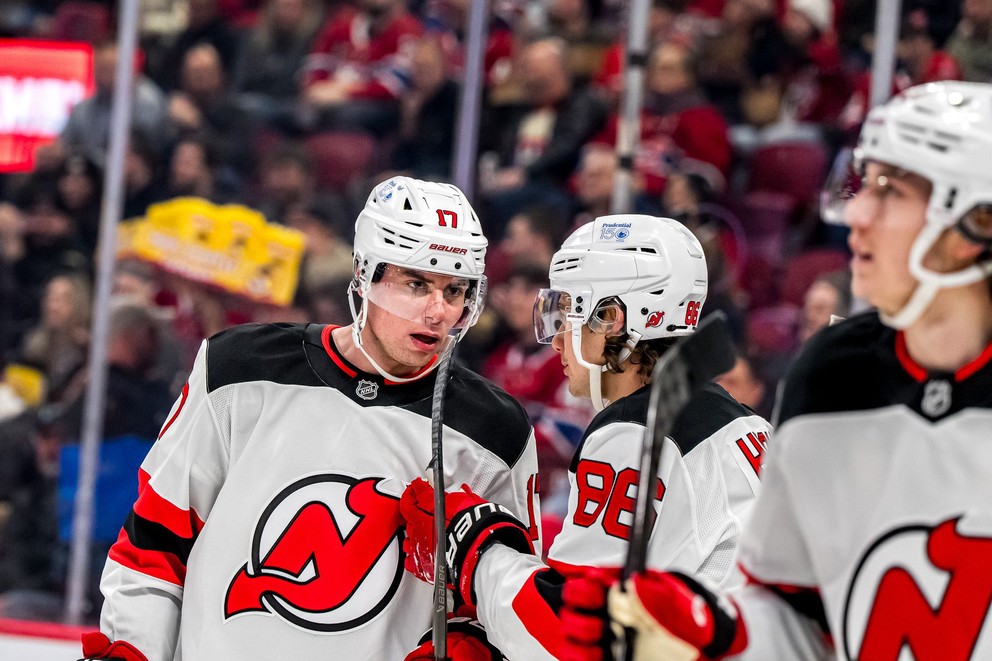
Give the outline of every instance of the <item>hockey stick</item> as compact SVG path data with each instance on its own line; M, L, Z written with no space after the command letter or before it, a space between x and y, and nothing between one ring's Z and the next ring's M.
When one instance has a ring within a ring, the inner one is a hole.
M448 374L457 342L456 334L448 335L448 343L440 355L432 399L431 429L432 433L432 457L428 468L432 470L434 493L435 565L432 622L432 637L435 661L447 661L447 607L446 534L445 486L443 459L443 420L444 400L448 378Z
M724 313L718 312L707 317L691 335L686 336L675 343L664 353L653 369L648 410L641 455L633 521L627 555L622 574L624 582L635 573L645 571L648 545L655 520L653 501L663 442L670 432L676 418L693 396L703 385L733 367L735 356ZM633 632L628 629L624 640L624 659L631 659L633 652Z

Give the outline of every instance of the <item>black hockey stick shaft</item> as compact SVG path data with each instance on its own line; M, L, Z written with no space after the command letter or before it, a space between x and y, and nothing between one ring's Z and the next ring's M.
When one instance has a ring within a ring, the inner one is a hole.
M645 570L649 542L655 519L654 504L662 447L674 424L675 420L696 392L705 384L733 367L735 356L724 313L717 312L707 317L692 334L680 339L665 352L653 369L648 411L641 453L633 522L622 576L624 581L634 574ZM631 633L628 629L623 659L632 659L633 647Z
M433 607L432 618L432 637L435 661L447 661L447 607L446 534L445 487L443 455L443 424L444 402L449 370L457 342L455 335L450 335L440 356L433 393L431 421L432 439L432 457L430 467L433 472L434 501L435 559Z

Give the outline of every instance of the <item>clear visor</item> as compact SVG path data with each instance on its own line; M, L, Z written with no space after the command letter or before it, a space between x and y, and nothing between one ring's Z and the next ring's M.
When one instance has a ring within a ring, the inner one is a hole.
M864 162L858 149L844 148L837 155L820 196L820 214L824 222L837 225L846 225L845 215L848 204L860 190L863 181L864 171Z
M535 300L533 311L535 334L539 343L546 344L551 343L555 335L570 331L574 324L580 325L588 323L591 332L606 332L613 327L613 321L616 317L616 311L621 305L615 298L605 299L598 304L587 320L581 305L573 312L571 295L564 291L544 288L539 291Z
M542 344L550 344L554 336L570 329L569 320L571 309L571 296L565 291L543 288L538 291L533 310L534 325L537 341ZM581 323L581 314L577 318Z
M480 311L485 287L482 281L427 272L390 265L386 265L381 280L370 285L365 295L370 303L397 317L431 326L447 326L449 330L461 330L471 325L477 318Z

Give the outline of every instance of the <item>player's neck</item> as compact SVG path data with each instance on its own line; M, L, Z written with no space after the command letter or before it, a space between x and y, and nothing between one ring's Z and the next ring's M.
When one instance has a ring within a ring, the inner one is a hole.
M920 319L905 331L907 351L916 363L929 370L954 371L976 359L992 341L992 301L987 280L969 286L941 291Z
M394 364L393 362L382 356L375 342L368 341L368 331L363 335L365 339L364 352L357 346L354 340L352 326L343 326L330 331L333 341L339 353L350 363L364 373L375 374L379 372L369 359L366 352L378 362L379 366L390 374L400 377L407 376L404 372L410 371L408 367Z
M614 402L633 393L645 385L645 379L639 374L639 366L626 362L624 366L624 371L618 374L607 372L602 373L602 383L603 397L609 401Z

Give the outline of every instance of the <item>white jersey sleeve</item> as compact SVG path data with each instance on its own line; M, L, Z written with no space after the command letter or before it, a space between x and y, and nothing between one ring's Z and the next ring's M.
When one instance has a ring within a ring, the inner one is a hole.
M176 649L188 557L193 543L208 516L227 469L229 435L223 431L230 424L223 413L219 414L207 393L206 380L206 341L201 346L190 375L159 436L140 468L138 498L117 541L111 549L101 582L105 600L101 616L101 629L113 640L124 640L134 645L150 659L172 659Z
M621 567L625 559L632 521L647 406L646 388L608 407L593 421L570 468L569 510L562 530L549 550L548 569L534 558L500 547L485 552L474 575L480 619L487 628L491 641L511 659L551 659L562 636L557 618L563 578L587 566ZM760 461L769 432L769 424L715 386L710 386L692 402L664 442L655 503L657 518L649 544L649 565L703 576L711 583L725 587L743 582L734 562L738 540L759 488Z
M792 658L813 660L833 658L827 641L825 616L809 553L797 522L787 481L780 468L778 446L768 452L763 471L763 494L756 504L746 531L741 540L740 561L750 580L748 586L727 593L740 612L746 627L748 644L746 650L733 658L743 661Z

